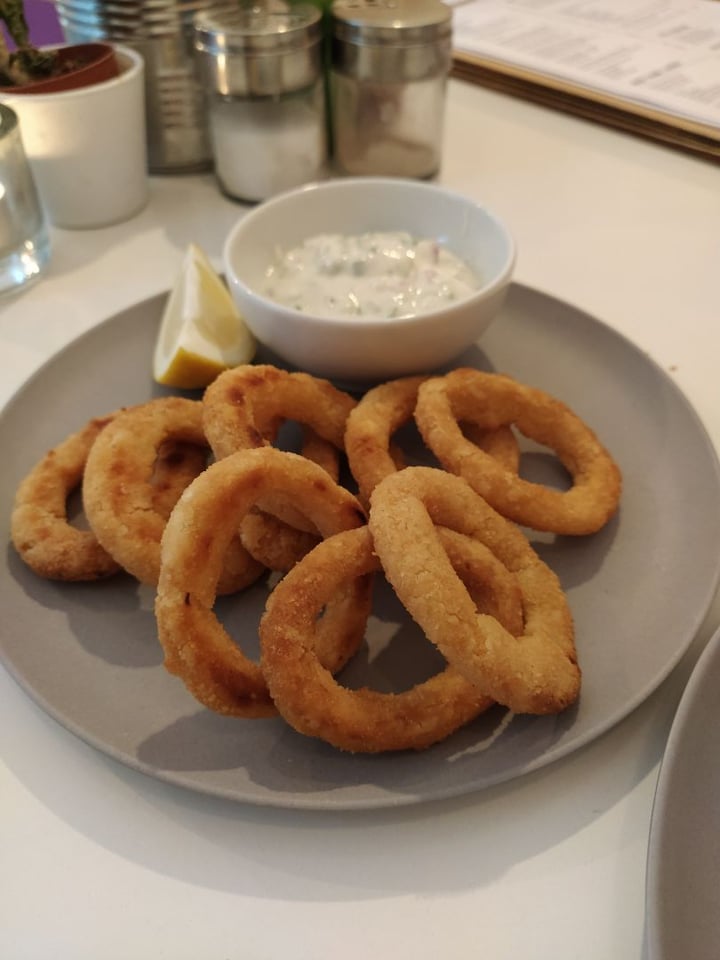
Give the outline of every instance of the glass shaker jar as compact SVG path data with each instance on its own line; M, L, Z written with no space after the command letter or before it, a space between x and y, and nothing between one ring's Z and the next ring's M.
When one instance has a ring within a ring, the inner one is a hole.
M0 102L0 295L13 291L38 276L50 257L50 243L46 221L31 168L23 144L18 114L6 104Z
M427 178L436 173L440 167L446 87L451 61L452 9L440 0L335 0L331 8L331 96L335 162L340 172L355 175L383 175Z
M199 13L194 19L194 44L201 84L207 97L209 130L217 178L223 192L235 199L256 203L280 192L319 178L325 171L327 148L325 98L323 76L321 13L315 6L301 4L288 9L270 7L238 9L229 14Z

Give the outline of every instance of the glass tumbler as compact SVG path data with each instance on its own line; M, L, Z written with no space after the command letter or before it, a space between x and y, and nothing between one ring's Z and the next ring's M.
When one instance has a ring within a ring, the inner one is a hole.
M18 118L15 112L5 104L0 103L0 294L12 292L38 276L49 258L50 244L44 215L39 199L34 180L23 146Z

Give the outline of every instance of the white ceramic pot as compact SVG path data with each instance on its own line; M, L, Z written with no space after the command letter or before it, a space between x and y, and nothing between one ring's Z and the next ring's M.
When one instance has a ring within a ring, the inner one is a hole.
M48 218L54 226L73 229L102 227L128 219L140 211L147 201L148 189L147 153L145 125L144 64L141 55L128 47L115 46L121 69L119 76L94 85L68 91L39 94L4 94L0 96L18 115L23 141Z

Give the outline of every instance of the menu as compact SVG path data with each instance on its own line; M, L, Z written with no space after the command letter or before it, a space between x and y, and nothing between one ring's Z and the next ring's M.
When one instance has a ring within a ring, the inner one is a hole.
M446 0L454 9L454 75L470 80L713 157L720 158L720 2L716 0Z

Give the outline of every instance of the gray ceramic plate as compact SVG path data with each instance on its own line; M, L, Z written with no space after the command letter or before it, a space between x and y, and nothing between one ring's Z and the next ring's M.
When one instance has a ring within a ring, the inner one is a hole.
M538 538L537 549L563 580L575 616L584 683L580 703L559 717L509 717L497 708L441 744L417 755L350 756L297 734L278 719L242 721L219 717L201 708L163 667L152 615L152 592L121 577L95 585L65 585L42 581L26 569L8 545L0 578L0 646L7 669L45 710L78 736L129 766L190 789L252 803L297 808L347 809L396 806L480 790L546 765L582 747L623 718L656 688L689 646L714 594L720 565L720 476L714 451L699 420L672 380L637 348L597 320L538 292L514 285L501 318L461 362L510 373L561 397L594 427L617 458L626 479L621 514L594 538ZM0 421L0 449L7 452L0 489L5 537L13 493L20 478L43 452L93 415L148 398L155 392L148 367L164 298L157 297L108 320L55 356L13 399ZM420 640L389 591L381 591L369 633L370 653L354 662L348 683L370 682L397 690L398 676L413 682L436 666L430 651L418 658ZM220 612L250 652L265 594L260 586L235 601L223 601ZM546 459L536 451L526 458L530 474L550 476ZM413 643L412 675L402 649Z
M717 960L720 941L720 634L718 630L701 654L682 696L667 743L658 781L651 823L647 877L647 936L649 960Z

